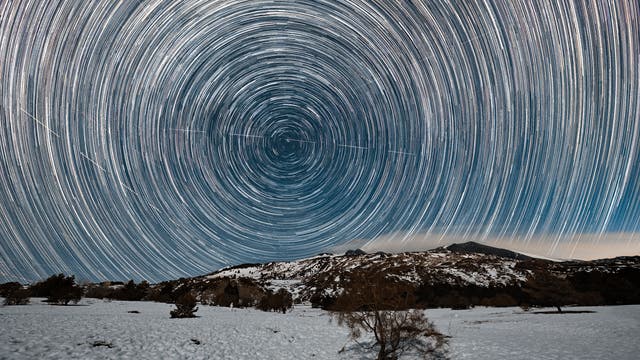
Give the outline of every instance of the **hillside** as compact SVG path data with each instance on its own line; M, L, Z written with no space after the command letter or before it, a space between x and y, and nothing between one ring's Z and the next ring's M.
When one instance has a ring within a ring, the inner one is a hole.
M351 256L345 255L323 255L291 262L277 262L254 265L244 265L223 269L206 276L205 279L230 278L250 278L272 289L283 287L290 291L299 302L307 302L319 291L322 295L331 296L340 292L344 281L354 271L369 273L383 273L388 280L403 283L420 284L428 274L429 282L462 286L472 285L486 287L505 286L518 284L526 280L529 270L516 268L517 261L493 255L454 252L443 248L430 251L390 254L380 253Z
M476 305L491 306L514 306L615 305L640 303L640 257L623 257L590 261L553 261L525 256L511 251L473 243L464 243L427 251L390 254L380 252L371 254L353 250L343 255L324 254L289 262L272 262L260 264L245 264L222 269L206 275L164 282L141 289L139 298L170 303L186 292L192 292L202 304L240 307L253 306L269 294L284 289L290 292L294 303L336 310L349 299L350 293L355 293L366 287L376 287L392 298L401 296L405 307L428 308L446 307L465 308ZM114 291L97 286L90 293L121 300L136 298L127 294L126 287L112 295L104 295ZM132 290L136 285L127 284Z
M567 303L630 303L629 297L633 299L640 298L640 282L637 277L640 272L640 257L625 257L592 261L577 261L557 262L533 258L510 251L474 243L464 243L422 252L411 252L395 254L351 252L347 255L323 254L313 257L290 262L274 262L262 264L248 264L223 269L193 280L197 282L218 281L225 279L249 279L255 284L266 289L275 290L284 288L291 292L297 303L313 303L327 308L348 287L359 286L353 281L366 281L382 273L386 283L415 293L418 302L422 301L422 306L436 307L457 305L459 300L463 303L494 305L513 305L525 298L522 289L527 287L532 279L548 273L560 282L557 286L564 286L564 281L569 281L573 287L589 292L589 299L578 296L566 300ZM608 292L593 299L593 292ZM613 298L608 288L616 287ZM619 289L627 287L627 292Z

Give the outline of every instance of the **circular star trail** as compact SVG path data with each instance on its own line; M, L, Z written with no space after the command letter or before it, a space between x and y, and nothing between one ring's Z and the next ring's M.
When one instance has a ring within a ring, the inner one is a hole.
M203 273L228 264L294 258L315 254L354 239L370 239L394 233L391 240L400 243L413 234L454 234L468 238L552 235L640 231L640 26L638 1L383 1L336 0L106 1L4 1L0 7L0 202L0 278L30 280L63 270L88 279L143 278L157 280Z

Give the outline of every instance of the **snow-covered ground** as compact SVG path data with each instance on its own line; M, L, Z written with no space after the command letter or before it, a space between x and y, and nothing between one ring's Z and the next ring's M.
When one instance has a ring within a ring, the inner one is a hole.
M169 319L169 310L173 307L167 304L144 302L104 302L99 300L85 299L77 306L52 306L41 303L40 299L32 299L32 304L25 306L0 307L0 359L281 359L353 359L354 353L337 353L348 341L347 330L330 321L329 315L324 311L301 306L286 314L268 313L250 309L235 309L201 306L195 319ZM470 310L454 311L446 309L428 310L426 315L434 321L440 331L451 336L451 359L637 359L640 352L640 306L588 307L596 313L568 314L538 314L524 313L518 308L478 308ZM127 313L135 310L141 313Z

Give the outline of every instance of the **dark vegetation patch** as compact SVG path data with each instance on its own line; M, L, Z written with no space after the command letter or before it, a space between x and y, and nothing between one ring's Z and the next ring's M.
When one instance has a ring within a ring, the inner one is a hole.
M286 313L286 312L293 307L293 299L291 293L284 289L279 289L277 292L268 291L259 302L256 307L257 309L265 311L270 311Z
M18 305L25 305L29 303L30 291L17 282L11 282L0 285L0 296L5 298L3 303L5 306Z
M94 347L102 347L113 348L113 344L110 342L105 341L101 340L94 341L94 342L90 344Z
M548 263L534 261L520 265L529 268L530 274L526 281L510 285L497 285L483 286L465 283L445 282L428 274L423 275L421 283L417 284L386 277L383 290L391 297L403 298L407 308L438 308L467 309L475 306L504 307L520 306L524 308L539 307L556 307L559 311L566 306L590 306L640 304L640 269L627 267L613 271L592 271L582 270L567 274L550 267ZM312 295L310 300L313 306L328 310L342 310L349 300L344 298L349 296L350 291L329 293L321 286L317 286L317 291ZM372 273L365 270L355 270L342 276L340 284L333 287L350 290L370 286L368 282L353 281L352 278L372 278Z
M198 309L196 306L197 302L195 297L189 291L178 298L175 303L176 309L170 311L171 318L192 318L196 317L195 313Z
M66 276L62 273L57 275L53 275L45 280L36 283L30 286L29 290L32 297L46 297L49 304L66 305L72 302L77 304L83 295L83 288L76 284L74 276Z
M126 301L137 301L144 300L150 292L150 284L144 280L137 285L132 279L126 283L120 283L106 282L98 284L93 284L87 287L85 296L89 298L108 299Z

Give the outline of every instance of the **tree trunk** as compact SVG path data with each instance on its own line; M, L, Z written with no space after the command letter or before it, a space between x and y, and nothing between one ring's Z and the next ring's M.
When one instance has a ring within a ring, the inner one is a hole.
M562 313L561 307L560 306L556 306L556 307L558 311L558 313Z
M384 343L380 343L380 349L378 353L377 360L387 360L386 353L386 348Z

